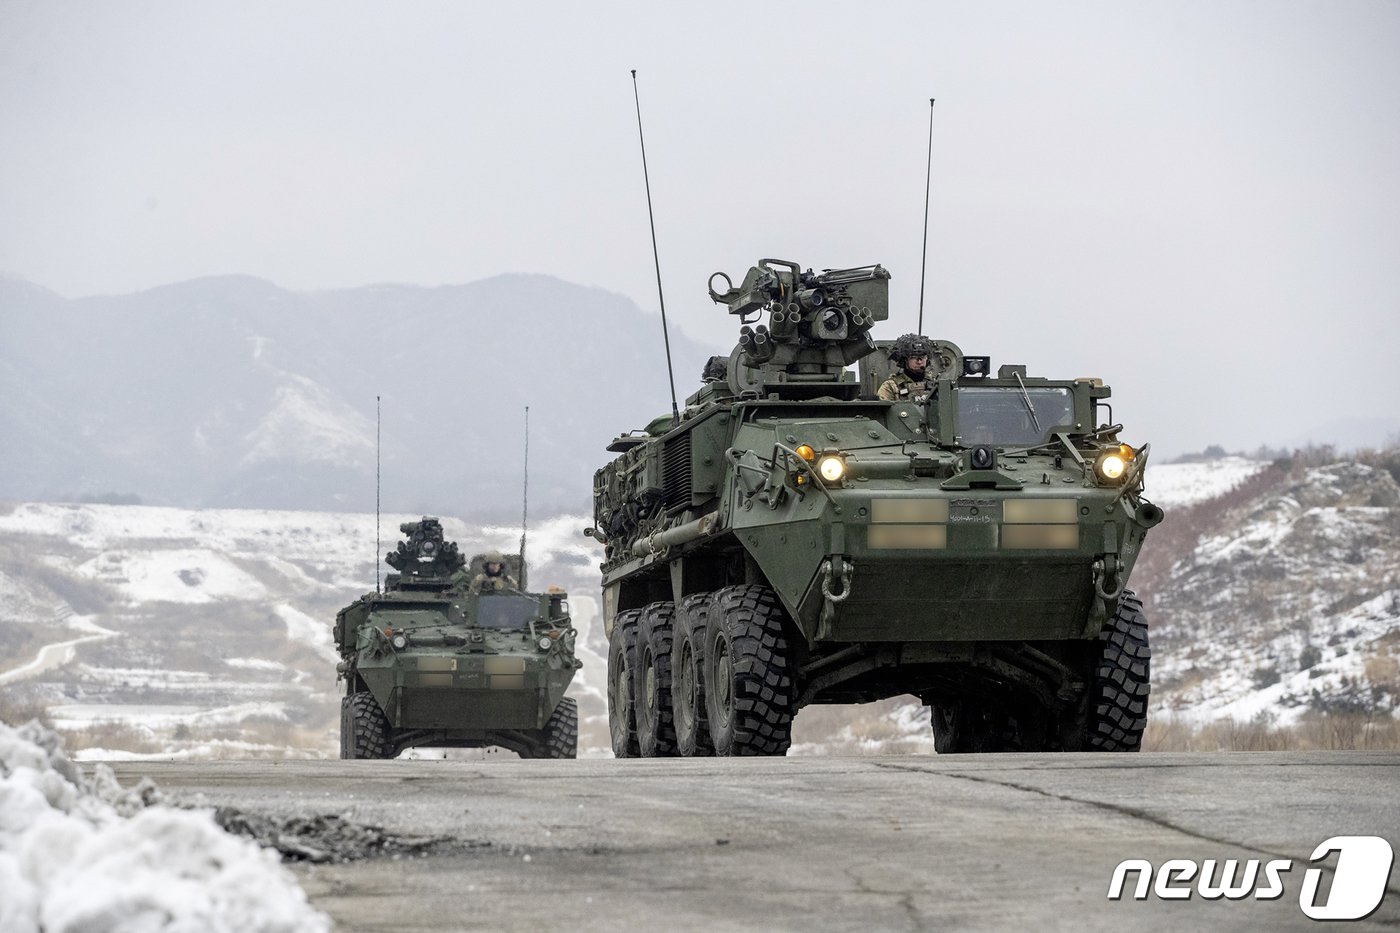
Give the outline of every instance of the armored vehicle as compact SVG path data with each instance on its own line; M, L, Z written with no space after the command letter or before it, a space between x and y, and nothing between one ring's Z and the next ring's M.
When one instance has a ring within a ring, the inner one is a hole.
M1137 750L1145 724L1150 650L1141 602L1125 585L1148 530L1164 517L1143 495L1148 449L1122 443L1100 379L1041 379L1012 364L992 372L989 357L966 355L953 342L905 335L906 357L927 354L925 378L882 401L878 389L895 370L895 341L875 342L870 329L888 316L888 272L878 265L813 273L792 262L764 259L736 286L721 272L710 278L710 297L741 319L738 346L706 367L707 382L678 414L611 443L617 457L594 475L594 525L584 533L601 540L605 629L609 639L608 711L615 755L784 755L795 712L810 703L860 703L910 693L929 706L937 751Z
M428 517L399 526L406 537L385 559L398 573L388 574L383 592L365 595L336 614L334 638L342 659L336 670L347 686L341 703L341 758L391 758L410 747L504 747L526 758L575 758L577 745L577 701L563 695L580 664L574 654L576 634L570 620L566 594L557 588L541 594L471 585L475 571L487 562L479 555L469 569L455 542L445 541L439 520ZM520 578L519 559L510 554L504 558L512 577Z

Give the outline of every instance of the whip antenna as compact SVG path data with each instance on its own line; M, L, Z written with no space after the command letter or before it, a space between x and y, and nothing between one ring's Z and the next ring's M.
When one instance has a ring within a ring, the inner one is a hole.
M526 556L526 551L528 508L528 449L529 431L528 406L525 406L525 428L522 524L522 533L520 541L520 591L528 591Z
M381 429L380 398L377 394L376 399L376 532L375 555L376 595L380 594L380 533L380 454L381 446L380 439Z
M929 206L929 196L931 177L932 136L933 121L934 99L930 97L930 109L928 155L926 177L926 192L920 286L919 315L917 333L922 334L923 330L922 322L923 318L925 272L926 270Z
M654 219L645 152L645 148L636 78L636 70L632 68L631 73L634 85L634 98L636 105L647 199L656 274L666 353L674 422L678 423L680 419L677 403L667 324L659 265L659 254L657 248Z

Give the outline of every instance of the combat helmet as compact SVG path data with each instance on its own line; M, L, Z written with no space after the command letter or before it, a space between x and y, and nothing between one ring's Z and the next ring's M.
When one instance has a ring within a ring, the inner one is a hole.
M889 354L890 359L902 366L912 357L921 356L932 357L933 351L932 341L921 335L913 333L906 333L898 338L890 349Z

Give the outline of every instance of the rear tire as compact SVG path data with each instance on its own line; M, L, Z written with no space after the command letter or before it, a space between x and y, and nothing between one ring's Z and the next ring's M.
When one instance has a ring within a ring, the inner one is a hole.
M676 746L680 756L701 757L714 755L714 750L706 706L705 666L704 662L707 625L712 606L712 598L708 593L685 597L674 617L671 669L672 678L671 695Z
M782 625L784 614L774 592L765 586L743 585L723 588L716 592L705 640L705 693L710 729L716 756L783 756L790 746L793 711L792 682L787 655L788 649Z
M392 730L389 721L371 692L361 691L342 697L341 759L387 759L393 757Z
M633 673L636 661L637 623L640 610L629 610L616 615L609 639L608 674L608 705L611 745L616 758L632 758L640 755L635 723L632 695Z
M1150 650L1147 621L1140 601L1132 591L1126 589L1119 600L1118 607L1099 636L1099 649L1084 708L1077 724L1080 732L1076 746L1083 751L1118 752L1138 752L1146 725L1150 687Z
M577 755L577 737L578 723L577 700L565 696L551 714L544 727L544 739L542 751L539 757L551 759L575 759Z
M672 601L651 603L642 610L637 626L636 667L632 690L633 704L639 753L643 757L667 757L676 755L676 746L672 702L671 666L674 608Z

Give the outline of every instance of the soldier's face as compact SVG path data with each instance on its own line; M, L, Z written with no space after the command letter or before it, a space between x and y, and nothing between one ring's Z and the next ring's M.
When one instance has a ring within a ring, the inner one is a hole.
M918 356L913 356L909 357L906 364L906 368L913 374L922 374L927 366L928 358L925 354Z
M485 568L487 573L493 575L499 575L502 570L502 564L498 562L492 561L486 563Z

